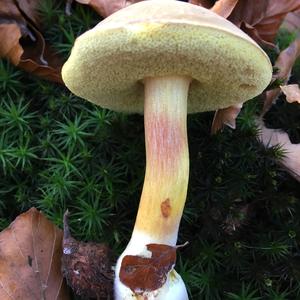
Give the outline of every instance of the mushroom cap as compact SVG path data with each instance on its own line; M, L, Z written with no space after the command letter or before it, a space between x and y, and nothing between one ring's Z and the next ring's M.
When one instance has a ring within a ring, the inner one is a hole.
M222 17L205 8L184 2L174 1L149 0L134 4L116 12L101 22L97 26L78 37L68 60L63 67L62 72L63 79L67 87L77 95L103 107L118 111L143 113L144 99L143 78L176 75L190 76L192 78L188 98L188 112L192 113L219 109L243 102L261 93L271 80L272 72L272 67L267 55L252 39L233 24Z

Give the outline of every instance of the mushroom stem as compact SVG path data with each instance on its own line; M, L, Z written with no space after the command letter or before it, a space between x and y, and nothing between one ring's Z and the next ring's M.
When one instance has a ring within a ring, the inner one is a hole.
M167 275L167 279L161 287L154 291L148 289L144 291L139 290L139 295L135 295L132 290L121 282L119 275L123 258L127 256L138 256L145 257L149 254L145 245L152 244L162 244L172 246L176 245L179 226L186 198L189 173L189 159L186 122L187 116L187 98L191 78L186 76L165 76L161 77L148 77L144 79L145 89L144 119L145 125L146 153L146 171L144 184L136 221L131 239L127 247L119 259L116 267L115 290L115 300L127 299L184 300L188 299L185 286L180 276L172 269Z
M172 246L176 245L178 229L186 198L189 173L189 159L186 122L187 114L187 104L188 90L191 78L183 76L148 77L144 80L145 88L144 120L145 126L146 152L146 171L143 189L138 212L132 238L133 240L138 234L138 241L141 234L149 238L149 243L154 243L167 244Z

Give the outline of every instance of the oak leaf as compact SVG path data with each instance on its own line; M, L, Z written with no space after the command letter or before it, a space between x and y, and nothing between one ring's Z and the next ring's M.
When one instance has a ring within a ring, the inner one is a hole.
M11 225L0 233L0 299L3 300L51 300L66 300L70 299L61 273L62 239L62 231L45 218L45 216L34 208L18 216Z
M54 54L50 47L46 43L41 33L38 29L39 25L38 19L37 8L39 0L26 0L22 1L7 0L0 2L0 38L1 42L0 47L0 58L4 57L10 60L13 64L22 68L27 71L52 81L62 83L60 71L61 71L62 62L58 56Z
M284 158L279 162L296 180L300 181L300 144L292 144L287 133L281 131L276 129L270 129L265 127L263 121L259 120L257 123L260 130L259 136L259 140L268 148L273 146L280 145L285 154Z

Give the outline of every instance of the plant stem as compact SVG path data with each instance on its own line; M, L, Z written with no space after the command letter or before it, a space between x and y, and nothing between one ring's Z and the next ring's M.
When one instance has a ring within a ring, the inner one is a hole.
M135 235L143 235L149 238L149 242L176 245L178 230L185 202L186 197L189 173L189 159L186 122L187 114L187 101L190 78L183 76L167 76L163 77L147 78L144 80L145 88L145 96L144 115L146 147L146 171L143 189L136 221L132 237L135 241Z

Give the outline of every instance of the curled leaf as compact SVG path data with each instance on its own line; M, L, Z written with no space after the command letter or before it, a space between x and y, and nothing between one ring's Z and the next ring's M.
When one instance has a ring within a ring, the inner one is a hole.
M280 79L284 85L288 82L293 66L296 60L300 55L300 37L298 37L290 46L281 52L277 59L275 63L275 67L279 70L274 77L274 80ZM272 105L277 99L281 92L281 88L276 88L266 92L266 97L264 102L263 113L264 114L269 110Z
M14 222L6 229L0 233L0 300L20 299L25 300L39 300L43 299L62 300L70 299L61 272L61 259L62 251L61 247L62 237L62 231L45 218L43 214L38 211L34 208L18 216Z
M258 121L257 123L260 130L259 139L266 147L272 147L278 145L280 145L286 156L279 162L296 180L300 181L300 144L292 144L287 133L281 131L276 129L272 129L266 128L262 121Z
M262 0L258 1L248 0L221 0L217 1L209 0L189 0L190 3L202 6L210 9L224 17L229 19L233 23L244 31L260 44L275 47L273 43L278 30L287 14L296 11L300 9L300 0Z
M300 104L300 92L299 85L297 84L290 84L292 85L280 86L281 90L285 95L286 96L286 100L290 103L297 102Z
M76 241L70 234L67 216L69 215L67 211L64 216L64 229L62 267L64 276L67 280L68 286L69 284L76 294L85 298L106 299L112 299L113 281L114 273L112 269L111 253L106 244L87 243Z
M233 129L237 128L236 127L236 119L241 110L242 106L242 104L238 104L224 109L220 109L215 112L214 118L212 124L211 130L211 134L215 134L222 129L224 125L226 125Z
M15 0L16 3L18 8L22 13L24 15L32 21L36 25L38 25L39 20L38 16L37 12L36 14L39 4L40 0Z
M260 44L272 46L278 30L287 14L300 9L300 0L262 0L258 1L246 0L239 0L232 13L228 19L243 30Z
M23 50L19 43L19 39L21 38L21 33L19 28L17 24L0 24L0 39L6 42L1 42L0 45L0 57L5 57L9 58L11 62L15 65L19 63Z
M46 43L41 33L38 29L38 19L36 9L40 1L36 0L29 1L29 0L20 1L7 0L0 2L0 38L1 42L0 47L0 58L4 57L10 60L15 65L20 67L29 72L33 73L46 79L61 83L62 81L60 73L62 62L59 57L57 57Z

